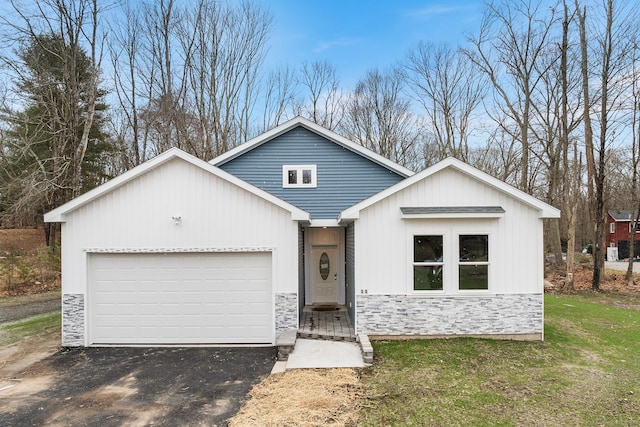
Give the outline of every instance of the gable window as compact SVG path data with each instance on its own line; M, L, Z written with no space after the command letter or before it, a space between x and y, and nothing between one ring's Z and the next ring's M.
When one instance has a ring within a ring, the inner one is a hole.
M283 165L283 188L313 188L317 187L316 176L316 165Z
M488 290L488 274L489 260L488 235L459 235L459 290Z
M443 269L444 265L443 252L443 236L439 235L423 235L419 236L414 236L414 241L413 246L414 250L413 265L414 285L414 290L418 291L427 290L443 290Z

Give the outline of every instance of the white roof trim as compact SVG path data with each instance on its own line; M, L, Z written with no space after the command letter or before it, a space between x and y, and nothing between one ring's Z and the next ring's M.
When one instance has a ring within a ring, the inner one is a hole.
M325 228L334 227L342 227L342 225L338 223L339 222L335 219L318 219L314 220L312 219L310 223L306 226L309 227L321 227Z
M163 153L141 164L94 189L45 214L44 222L65 222L65 215L91 202L105 194L131 181L141 175L175 158L179 158L216 176L233 184L290 212L293 220L302 221L310 221L310 214L273 195L250 184L218 168L183 151L177 148L171 148Z
M451 167L476 179L500 191L505 193L531 207L539 211L539 218L560 218L560 210L504 182L481 171L457 159L450 157L370 197L342 211L338 217L339 222L359 219L360 211L418 182L447 168Z
M298 116L230 150L215 158L208 162L213 165L219 166L241 155L298 126L302 126L339 145L389 169L405 177L413 176L416 173L358 144L353 142L342 136L302 117Z

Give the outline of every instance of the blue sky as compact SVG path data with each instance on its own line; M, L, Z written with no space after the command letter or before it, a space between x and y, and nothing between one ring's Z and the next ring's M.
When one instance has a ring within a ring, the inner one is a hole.
M326 60L336 67L343 86L350 87L369 70L377 67L384 69L395 63L403 57L406 51L420 41L447 42L453 45L463 42L466 33L477 33L480 23L483 4L482 0L380 0L360 1L338 0L255 0L272 13L274 22L267 65L285 63L297 68L302 61Z

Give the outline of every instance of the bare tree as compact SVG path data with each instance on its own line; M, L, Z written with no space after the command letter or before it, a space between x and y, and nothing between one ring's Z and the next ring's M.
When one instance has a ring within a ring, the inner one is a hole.
M198 117L202 124L203 139L210 142L203 146L203 155L214 156L224 152L247 139L258 92L257 83L258 71L264 60L266 40L272 25L272 17L253 3L243 2L237 6L206 0L199 0L197 11L192 11L183 31L183 39L195 30L196 35L190 62L188 66L190 84Z
M442 158L452 156L469 162L469 138L473 130L473 114L483 98L485 83L482 77L478 77L477 71L462 53L445 45L436 45L429 43L421 43L408 53L403 67L410 92L415 100L422 106Z
M629 5L620 1L606 0L601 11L604 21L604 25L587 27L587 7L580 4L579 0L575 0L580 32L582 61L581 62L584 105L585 144L590 192L594 226L593 256L594 260L592 286L593 290L599 290L604 258L603 246L604 232L605 196L607 149L617 136L616 127L616 117L623 113L619 105L629 88L629 81L625 77L629 69L634 45L637 17L637 7L634 3ZM592 100L590 90L590 75L595 75L600 89L597 106ZM597 149L594 143L593 118L597 119L596 124L599 130ZM592 38L588 34L588 30L592 31Z
M567 258L566 277L563 287L567 290L574 290L574 257L576 246L576 231L578 212L578 208L580 193L580 189L582 181L580 176L580 172L582 168L582 160L577 147L577 140L574 140L573 147L573 160L571 168L571 178L569 182L570 188L568 192L567 203L568 209L565 214L568 218Z
M179 4L172 0L161 0L157 2L146 2L129 12L126 24L115 33L121 35L113 40L112 55L120 103L127 112L126 117L132 129L123 128L133 153L138 153L136 161L141 161L149 154L157 153L176 146L206 160L224 152L247 139L254 128L254 109L260 95L258 75L265 57L267 37L272 25L272 17L261 8L247 1L236 3L201 0L195 3Z
M570 138L581 122L581 103L579 67L575 65L578 54L574 43L570 43L573 14L565 3L563 9L563 14L561 38L556 42L555 38L549 38L549 49L547 53L540 56L535 66L541 77L532 95L530 127L530 148L536 164L540 166L543 173L537 180L545 190L541 196L548 203L557 207L563 207L564 213L562 220L566 221L571 206L566 204L570 185ZM561 220L545 220L545 231L547 246L554 255L554 264L562 265Z
M400 70L393 69L384 74L377 70L370 71L357 83L356 88L349 101L341 129L351 139L379 154L410 168L418 169L424 162L418 157L420 137L419 123L410 111L410 102L402 96L403 92L403 80Z
M297 114L307 117L312 121L330 130L335 130L340 127L344 112L346 100L340 88L339 81L335 67L330 64L326 61L320 61L316 62L304 62L301 69L300 78L298 83L303 93L303 98L299 103L296 109Z
M141 126L139 105L140 65L140 52L142 48L143 28L139 10L132 8L127 4L124 10L125 18L117 21L112 25L111 31L112 37L109 43L109 48L113 70L114 90L122 117L113 124L115 129L119 128L116 134L125 148L123 161L126 170L147 160L147 148L148 132L142 132Z
M476 147L470 151L469 163L477 168L514 186L517 186L517 174L520 155L520 151L515 140L501 127L496 127L488 137L485 145Z
M632 55L632 69L630 76L632 83L631 95L630 99L631 103L631 121L630 125L631 133L631 180L630 187L631 225L629 235L629 261L625 279L630 286L634 284L633 277L633 269L634 259L636 255L635 250L635 235L640 229L640 188L638 188L640 161L640 70L638 70L638 50L637 43L634 47Z
M529 137L532 100L532 95L546 71L538 68L540 57L547 53L550 34L556 20L555 8L547 9L542 7L542 3L526 0L488 2L478 37L469 37L472 48L465 50L466 55L488 78L493 86L497 107L508 120L496 122L521 144L520 173L519 186L522 190L530 192L533 188L529 176L530 143Z
M288 114L292 114L295 104L298 89L298 85L294 70L287 66L283 66L271 71L268 75L265 82L264 107L262 127L259 131L261 132L276 126L286 119Z

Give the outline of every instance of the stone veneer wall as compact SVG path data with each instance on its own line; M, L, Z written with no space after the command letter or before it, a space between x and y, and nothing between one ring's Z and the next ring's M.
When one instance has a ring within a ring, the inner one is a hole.
M298 329L298 308L297 293L277 293L276 298L275 307L276 339L282 331L293 329Z
M429 297L398 295L365 295L357 294L357 322L358 332L373 335L497 335L543 334L543 294L508 294L484 296L437 296Z
M84 346L85 325L84 320L85 311L84 294L64 294L62 300L62 344L65 346Z

